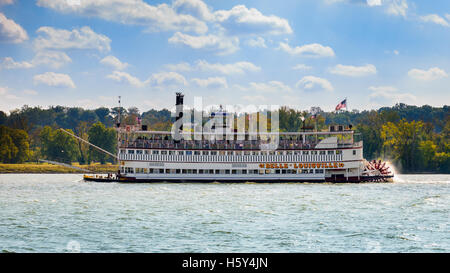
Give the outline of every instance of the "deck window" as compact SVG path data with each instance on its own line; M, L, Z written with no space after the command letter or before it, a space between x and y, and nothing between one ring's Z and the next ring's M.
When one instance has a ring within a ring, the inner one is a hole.
M128 154L134 154L136 152L133 150L128 150Z
M184 151L178 151L178 155L184 155Z
M141 150L136 150L136 154L143 154L143 151Z
M303 151L302 154L304 155L308 155L309 153L309 151Z
M330 150L329 152L328 150L328 155L334 155L334 150Z
M157 150L153 150L152 153L154 155L158 155L159 153L159 151Z

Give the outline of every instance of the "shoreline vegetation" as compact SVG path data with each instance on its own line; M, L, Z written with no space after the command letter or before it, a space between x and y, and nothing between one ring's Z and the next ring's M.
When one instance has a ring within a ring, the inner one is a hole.
M62 166L45 163L33 163L11 164L5 164L1 163L0 166L0 174L58 174L86 174L83 171ZM93 163L89 165L81 165L77 163L72 163L72 166L81 168L89 170L95 173L116 173L119 166L108 163L107 164Z
M0 172L37 172L41 171L50 172L74 173L78 171L57 167L19 165L25 163L36 163L43 159L64 163L71 162L90 167L91 163L115 164L115 158L94 149L84 142L67 134L59 129L63 129L113 154L117 154L117 133L114 129L120 112L120 122L122 126L140 124L145 125L148 131L170 131L175 118L168 109L150 110L142 113L135 106L125 109L121 107L110 108L102 107L93 110L74 107L52 106L46 108L25 106L20 109L13 110L8 113L0 111L0 163L17 165L12 165ZM355 141L364 140L363 157L368 160L376 160L389 161L399 173L450 173L450 107L446 105L442 107L433 107L428 105L416 106L400 103L390 107L384 107L377 110L367 110L337 111L327 112L317 107L312 107L309 111L289 108L284 106L279 109L279 132L327 131L330 125L347 125L355 131ZM235 117L235 130L239 119L246 121L246 116L253 113L241 113ZM258 119L267 119L269 128L271 124L271 116L263 112L258 114ZM209 121L210 113L203 112L202 125ZM245 129L248 130L249 122L245 122ZM98 171L108 170L99 167Z

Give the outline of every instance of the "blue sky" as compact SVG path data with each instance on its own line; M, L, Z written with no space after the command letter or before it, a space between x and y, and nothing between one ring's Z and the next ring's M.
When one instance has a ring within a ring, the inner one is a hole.
M174 106L174 92L181 91L186 94L186 103L192 105L194 96L202 96L204 104L285 105L299 109L308 109L312 106L319 106L326 111L332 110L346 96L349 109L373 109L401 102L417 105L429 104L435 106L449 105L450 98L450 0L316 0L250 1L184 0L162 1L124 0L39 0L35 1L13 0L0 0L0 110L8 111L25 105L46 107L50 105L81 106L86 108L115 107L120 94L125 107L136 106L142 111Z

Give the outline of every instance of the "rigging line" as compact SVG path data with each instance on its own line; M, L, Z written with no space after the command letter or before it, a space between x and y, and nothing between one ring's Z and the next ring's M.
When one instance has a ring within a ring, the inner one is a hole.
M66 133L86 143L103 152L115 158L116 159L120 159L117 156L97 146L77 136L61 128L59 129Z

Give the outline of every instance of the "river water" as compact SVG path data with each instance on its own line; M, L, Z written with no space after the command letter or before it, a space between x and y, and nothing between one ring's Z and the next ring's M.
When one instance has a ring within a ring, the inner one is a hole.
M398 175L395 183L367 184L300 184L292 183L270 184L170 184L166 183L150 184L131 184L82 182L82 175L62 174L1 174L0 179L0 252L244 252L450 252L450 175Z

